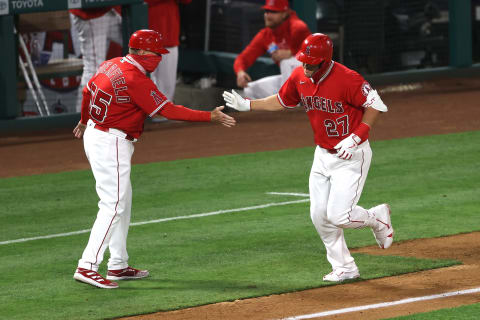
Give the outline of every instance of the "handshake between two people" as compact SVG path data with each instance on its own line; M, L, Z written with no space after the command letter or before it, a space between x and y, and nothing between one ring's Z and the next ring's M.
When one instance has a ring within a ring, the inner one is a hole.
M224 91L223 96L225 102L227 107L229 107L238 111L250 111L250 101L241 97L236 91L232 90L232 92ZM221 111L226 107L221 106L215 108L211 113L211 122L217 122L228 127L232 127L237 123L233 117L229 116Z

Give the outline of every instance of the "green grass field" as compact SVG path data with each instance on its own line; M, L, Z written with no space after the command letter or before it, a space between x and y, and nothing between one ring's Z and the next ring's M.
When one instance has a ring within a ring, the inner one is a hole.
M94 180L90 170L0 179L0 273L0 319L98 319L153 312L331 285L322 281L322 276L330 271L323 246L309 218L308 202L305 197L266 194L270 192L308 193L308 177L313 155L313 148L298 149L137 165L132 170L133 196L132 224L128 244L131 265L149 269L152 276L146 280L121 283L119 290L99 290L72 280L74 270L88 239L88 231L96 216L98 200L94 188ZM374 158L360 204L367 208L382 202L390 202L396 233L396 241L455 234L480 230L478 221L480 192L478 162L480 151L476 142L480 139L480 132L465 133L373 142ZM363 280L452 265L459 261L433 260L388 256L384 257L355 254ZM376 244L370 230L347 230L346 237L350 248ZM17 242L18 239L77 232L81 232L58 237ZM215 215L178 219L174 217L207 214Z

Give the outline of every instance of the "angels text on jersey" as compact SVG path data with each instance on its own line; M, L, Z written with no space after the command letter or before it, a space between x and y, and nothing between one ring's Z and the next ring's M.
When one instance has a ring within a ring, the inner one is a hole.
M306 112L313 110L323 111L329 113L335 113L339 114L344 113L345 110L341 101L333 101L327 98L318 96L306 96L306 97L301 94L301 104L304 108Z

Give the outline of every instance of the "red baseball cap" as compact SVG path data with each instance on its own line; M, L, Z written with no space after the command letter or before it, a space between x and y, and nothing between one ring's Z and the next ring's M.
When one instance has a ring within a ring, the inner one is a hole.
M170 52L164 48L162 35L156 31L147 29L141 29L143 30L138 30L131 35L129 42L129 47L134 49L138 49L147 50L159 54L165 54Z
M289 5L288 0L266 0L265 6L261 7L265 10L275 11L279 12L288 10L289 9Z

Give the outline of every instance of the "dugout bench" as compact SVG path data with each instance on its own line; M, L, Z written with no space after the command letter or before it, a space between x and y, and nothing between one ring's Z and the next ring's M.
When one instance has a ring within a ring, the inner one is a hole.
M0 76L0 119L13 119L19 116L19 109L17 93L17 85L21 77L19 73L19 47L18 34L14 31L25 32L33 31L39 28L43 31L51 28L62 27L61 24L70 23L65 21L65 15L69 9L88 8L121 5L122 9L123 39L124 43L128 43L129 36L134 30L148 28L148 6L141 0L73 0L57 1L35 0L0 0L0 42L5 50L0 50L1 71ZM44 77L52 76L81 75L83 68L83 62L79 59L58 60L57 62L40 67L34 69L38 75ZM57 12L59 20L49 19L45 13L50 13L51 18L56 15L51 12Z

